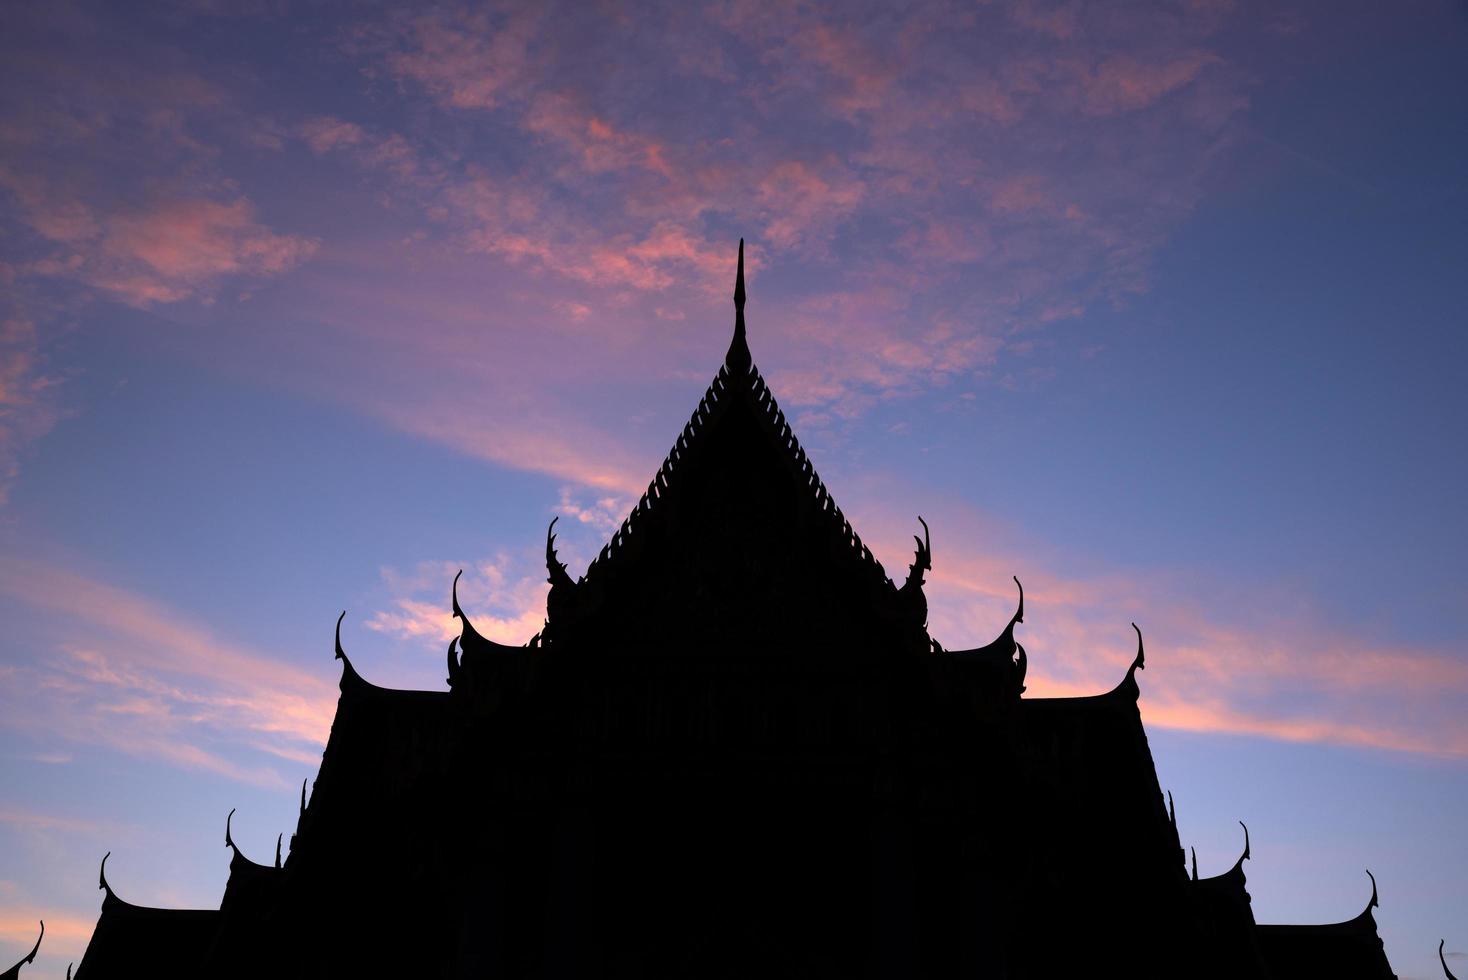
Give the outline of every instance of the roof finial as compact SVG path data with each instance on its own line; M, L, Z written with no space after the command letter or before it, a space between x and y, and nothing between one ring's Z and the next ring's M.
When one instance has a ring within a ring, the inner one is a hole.
M482 646L482 640L470 621L464 613L458 602L457 593L457 583L462 574L461 568L454 578L452 589L452 616L461 620L461 627L460 646L464 648L466 639L478 646Z
M753 361L747 343L744 318L745 290L744 281L744 240L740 238L734 300L736 312L735 331L725 361L726 367L733 376L742 378L748 374Z
M1195 847L1190 847L1192 861L1191 862L1191 880L1196 881L1198 880L1198 876L1196 856L1196 852Z
M40 920L40 933L32 950L12 967L3 974L6 977L19 977L20 966L33 963L39 950L45 931L44 920Z
M275 868L279 870L282 866L282 847L283 833L277 835L278 836L275 854Z
M1440 940L1439 951L1439 955L1445 977L1449 980L1458 980L1448 967L1445 959L1444 950L1445 940Z
M554 528L559 519L558 514L550 523L547 530L545 558L548 575L548 583L554 587L559 586L565 587L574 585L569 576L566 565L559 560L555 545L556 539Z
M343 665L343 670L339 685L344 692L351 686L362 685L362 681L346 654L342 645L340 634L340 628L347 611L343 610L336 623L335 632L335 659L342 661Z

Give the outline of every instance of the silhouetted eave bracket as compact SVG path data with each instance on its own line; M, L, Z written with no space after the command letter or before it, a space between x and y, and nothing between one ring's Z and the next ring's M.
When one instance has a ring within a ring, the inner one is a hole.
M1123 680L1109 691L1100 694L1070 697L1025 699L1028 704L1037 705L1051 704L1071 706L1079 708L1109 709L1130 707L1135 708L1140 698L1140 689L1135 676L1137 671L1145 668L1145 658L1141 632L1135 623L1131 625L1137 633L1138 643L1137 652Z
M99 872L99 889L104 891L103 912L124 912L129 914L166 916L180 914L193 914L214 912L218 910L178 909L147 906L134 904L119 897L112 888L106 878L105 867L111 852L108 852L102 860Z
M1024 590L1019 578L1013 577L1019 592L1018 604L1015 612L1002 632L991 642L979 648L952 650L944 648L938 644L934 643L934 652L939 655L962 661L1001 663L1014 663L1017 655L1023 655L1023 648L1017 642L1014 635L1016 625L1024 621Z
M38 920L40 929L38 937L31 951L13 966L0 974L0 980L18 980L20 970L22 966L33 963L45 934L44 920Z
M340 628L346 614L344 610L337 621L335 643L335 658L343 663L342 675L339 682L339 688L344 697L421 696L446 696L446 692L388 688L371 683L362 677L355 668L346 654L341 643Z
M232 837L232 818L236 810L232 809L227 817L225 842L232 852L230 867L231 879L237 875L270 874L279 870L278 866L265 865L254 861L244 854Z
M457 594L457 583L462 574L461 570L455 575L451 592L452 615L461 622L461 633L456 641L450 640L447 651L448 685L453 687L464 667L463 657L472 655L477 657L520 656L531 648L527 645L516 646L499 643L483 636L475 629L460 605ZM548 535L547 554L552 553ZM456 655L455 642L459 647Z
M1371 897L1363 911L1350 919L1338 922L1322 924L1261 924L1259 928L1283 932L1308 933L1324 934L1328 933L1368 935L1379 938L1378 929L1372 909L1379 907L1379 903L1374 875L1368 870L1372 885Z
M1194 859L1194 867L1195 881L1201 886L1225 892L1243 901L1248 902L1246 887L1247 880L1243 867L1243 862L1250 859L1250 846L1247 826L1240 822L1244 830L1244 848L1234 864L1229 870L1218 875L1200 879L1196 878L1196 855Z

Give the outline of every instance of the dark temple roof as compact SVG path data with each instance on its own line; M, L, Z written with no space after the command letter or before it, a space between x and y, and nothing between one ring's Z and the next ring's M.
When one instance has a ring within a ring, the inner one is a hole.
M309 802L304 781L289 857L260 865L235 847L228 818L229 874L219 911L146 909L107 895L78 980L148 977L811 976L1005 976L1015 980L1078 976L1260 980L1391 976L1370 912L1331 926L1255 926L1243 868L1249 845L1229 872L1202 880L1187 875L1170 796L1164 803L1139 706L1144 644L1115 688L1089 697L1023 698L1028 656L1014 635L1025 614L1024 591L1000 636L984 646L949 651L928 635L924 575L933 565L926 521L904 581L893 582L836 505L753 361L747 340L741 242L733 337L723 363L644 495L583 575L573 579L555 553L554 520L546 538L546 627L520 647L481 637L449 590L461 633L447 648L447 691L397 691L365 681L347 657L336 622L341 694Z
M1393 980L1395 976L1386 955L1372 910L1379 906L1375 882L1372 875L1372 895L1365 909L1352 919L1337 923L1314 925L1282 925L1262 924L1258 925L1258 942L1270 976L1276 980L1293 980L1297 978L1328 977L1334 980Z
M595 634L597 650L751 656L777 649L817 657L860 647L852 639L906 632L908 644L926 646L920 586L898 589L832 498L748 352L743 326L742 260L736 292L737 332L721 367L648 488L579 581L572 582L548 548L553 583L545 641L552 646Z
M104 857L98 885L105 893L101 914L75 976L77 980L107 980L111 978L146 977L161 980L182 980L195 978L218 928L221 914L218 910L180 910L137 906L120 899L106 882Z

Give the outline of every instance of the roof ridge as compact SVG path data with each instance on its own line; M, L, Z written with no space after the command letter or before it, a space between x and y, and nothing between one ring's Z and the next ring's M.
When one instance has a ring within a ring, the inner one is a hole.
M737 381L722 364L646 489L582 575L580 581L592 581L625 551L639 524L663 512L663 499L677 492L677 481L687 458L698 452L715 413L724 410L731 397L737 397ZM797 474L797 478L835 539L847 546L855 558L865 562L879 580L891 583L883 567L834 500L776 400L773 390L752 363L745 384L745 393L757 410L754 414L768 426L788 466Z

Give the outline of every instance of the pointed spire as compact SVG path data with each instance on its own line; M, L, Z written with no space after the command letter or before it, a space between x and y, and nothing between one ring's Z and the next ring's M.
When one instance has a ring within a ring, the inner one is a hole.
M306 811L307 801L307 785L309 781L309 776L303 779L300 797L300 802L298 820L304 817Z
M278 834L277 844L275 852L275 868L278 869L282 868L282 849L283 833Z
M734 297L736 314L734 335L725 358L725 364L730 373L737 378L743 378L748 374L752 365L752 356L749 349L746 337L744 314L745 297L744 274L744 240L740 238Z
M1198 874L1195 847L1190 847L1191 857L1191 880L1196 882L1198 879Z
M741 237L739 244L735 291L733 297L736 308L736 313L742 315L745 299L744 272L744 241Z

